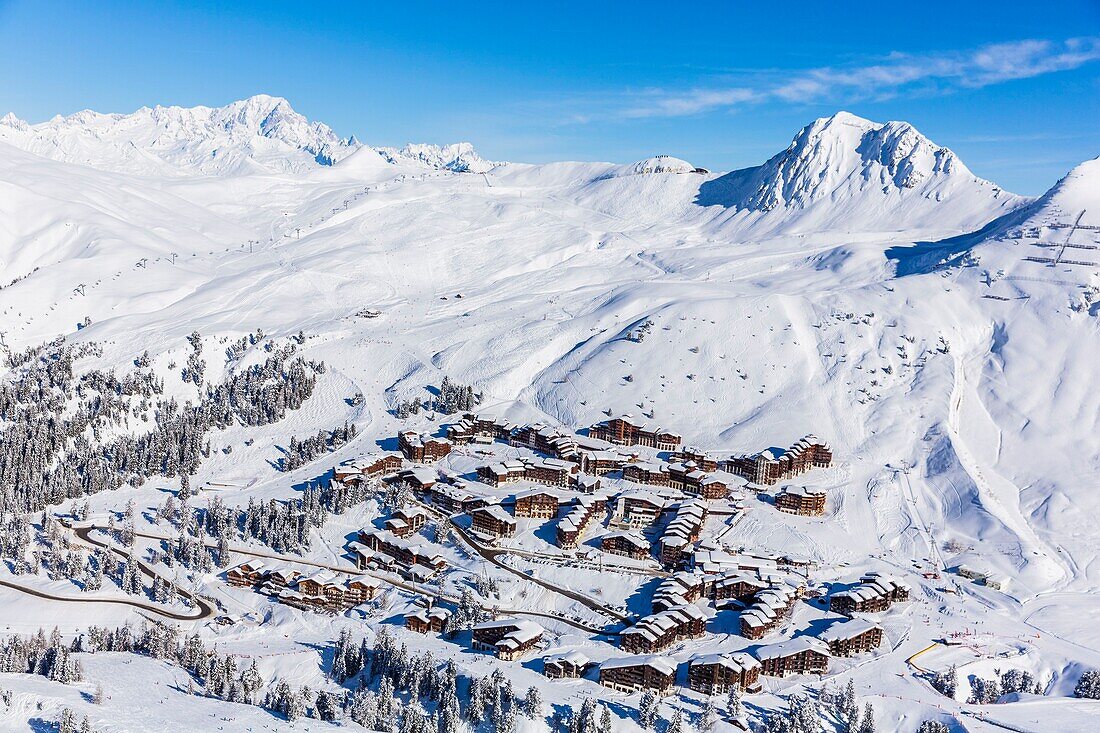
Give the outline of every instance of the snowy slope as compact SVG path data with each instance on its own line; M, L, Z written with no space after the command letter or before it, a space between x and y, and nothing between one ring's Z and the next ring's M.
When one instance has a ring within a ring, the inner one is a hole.
M899 229L915 227L935 216L956 222L963 228L977 228L994 216L1020 206L1021 199L972 174L953 152L928 140L909 124L902 122L875 123L842 111L828 118L820 118L801 130L788 148L758 167L735 171L715 180L701 191L701 202L723 205L735 212L738 221L752 226L754 230L815 231L822 228L863 229L868 218L876 218Z
M326 124L309 121L292 109L286 99L261 94L221 107L145 107L131 114L103 114L86 110L66 117L58 116L41 124L29 125L11 116L0 119L0 139L46 157L124 172L151 175L170 175L174 173L242 173L303 171L316 164L328 165L348 155L359 146L353 139L340 139Z
M507 164L470 177L448 163L473 150L426 149L400 156L363 146L320 166L305 148L313 123L278 133L284 164L242 153L232 176L179 176L196 165L151 141L133 154L142 176L120 174L119 148L103 142L100 171L81 158L26 152L28 131L7 120L20 145L0 145L0 342L14 351L55 337L103 343L104 354L77 366L125 370L148 349L169 394L183 394L179 371L192 330L217 343L260 329L278 339L305 331L304 354L328 365L314 398L283 423L218 432L214 452L194 481L218 481L226 503L288 496L335 461L372 450L401 427L436 428L425 417L402 423L389 409L447 376L476 386L489 413L582 428L616 411L645 415L717 454L787 445L811 431L832 443L838 465L805 478L830 492L827 518L781 516L762 502L722 531L726 543L808 556L827 582L845 582L867 568L902 573L924 596L887 629L892 650L851 672L864 687L886 685L880 709L915 730L918 713L935 714L939 700L915 677L900 681L907 657L946 633L981 627L1040 650L1035 667L1060 672L1100 648L1100 636L1080 623L1100 591L1100 549L1092 519L1100 509L1095 437L1100 415L1093 374L1099 361L1100 269L1098 231L1071 225L1100 226L1100 159L1084 163L1037 201L1022 200L974 177L954 155L897 122L880 125L842 114L807 126L790 149L757 168L724 175L687 174L688 163L660 158L626 166L603 163ZM230 648L266 656L301 683L326 684L296 641L322 644L353 619L318 620L280 608L271 640L262 628L227 632ZM348 420L361 435L329 461L281 475L270 464L279 444ZM916 572L929 558L986 567L1014 578L1006 594L967 583L949 600ZM163 502L158 481L93 498L96 512L136 497L140 505ZM18 626L72 619L46 603L12 615ZM337 560L344 537L356 529L356 516L338 522L321 548ZM561 598L516 593L516 602L547 609ZM683 651L687 653L740 642L719 634ZM605 593L629 597L629 578L614 576ZM607 644L563 636L554 643L579 643L606 656ZM485 656L461 652L460 663L487 669ZM578 584L583 574L530 565ZM460 455L445 467L468 472L474 458ZM591 682L545 694L577 697ZM178 701L165 704L169 719L188 715ZM516 667L525 684L540 683L536 670ZM235 605L257 603L244 591L233 591ZM649 321L645 340L626 338ZM409 635L414 649L437 641ZM214 144L199 131L195 150Z
M428 144L408 144L401 148L383 147L376 148L377 152L394 164L402 165L416 165L439 170L447 170L463 173L485 173L500 164L483 160L470 142L462 142L443 146Z

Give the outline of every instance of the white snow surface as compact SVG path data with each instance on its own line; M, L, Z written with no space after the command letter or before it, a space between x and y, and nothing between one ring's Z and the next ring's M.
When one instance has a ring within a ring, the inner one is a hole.
M233 340L259 327L273 337L310 333L303 352L329 365L314 398L282 424L216 435L235 452L210 458L197 479L246 487L221 493L226 501L292 494L291 485L325 470L317 465L287 477L270 468L276 444L351 420L361 435L327 463L369 452L403 426L387 410L447 375L484 393L483 409L519 421L539 419L578 429L618 412L642 414L716 454L786 446L810 431L832 443L837 465L801 480L828 490L828 514L823 520L778 515L763 504L723 529L723 542L808 556L831 581L850 581L866 568L904 575L922 604L887 628L894 666L844 672L880 690L879 713L911 730L939 704L923 683L885 679L933 637L975 626L1039 650L1034 668L1057 675L1100 656L1100 637L1085 621L1100 593L1099 397L1094 380L1100 354L1100 159L1084 162L1038 200L1025 200L974 176L956 156L903 123L873 123L843 112L805 127L788 149L758 167L726 174L624 175L622 171L681 173L688 162L618 166L608 163L488 164L467 145L372 150L299 116L277 97L256 97L221 108L146 108L126 117L86 112L37 125L0 119L0 343L15 351L60 335L104 344L104 358L83 366L126 368L147 349L173 390L189 332ZM1005 593L965 583L948 599L914 571L936 560L984 567L1013 579ZM334 626L281 608L274 645L292 646L282 633L331 640ZM2 591L21 625L66 622L66 610ZM617 650L555 629L558 651L581 645L594 660ZM519 668L516 689L541 683L547 699L577 694ZM151 488L94 498L103 509L135 496L151 505L164 499ZM260 633L235 631L228 648L255 648ZM149 659L132 668L169 681L175 674ZM148 727L191 714L177 701ZM531 609L562 601L537 590L524 601ZM631 596L626 577L607 584L610 599ZM531 565L564 583L587 575ZM22 731L26 715L5 713L0 726ZM47 683L37 678L20 688L45 696ZM653 324L643 341L625 338L647 321ZM1052 714L1080 719L1060 701ZM410 635L412 649L439 642ZM487 673L483 656L462 662ZM965 717L970 730L996 729ZM348 408L355 391L366 404Z

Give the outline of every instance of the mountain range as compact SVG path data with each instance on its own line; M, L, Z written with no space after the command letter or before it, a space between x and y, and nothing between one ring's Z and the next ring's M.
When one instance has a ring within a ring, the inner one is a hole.
M348 420L364 434L392 432L392 406L448 376L485 394L485 405L504 416L584 426L612 410L642 413L710 449L784 445L811 431L830 441L846 469L831 490L841 499L834 521L850 534L840 547L825 533L759 537L825 562L848 562L870 551L925 556L939 541L965 548L954 561L980 561L1019 580L1014 590L1022 604L1047 592L1073 593L1100 587L1100 552L1086 523L1100 508L1093 437L1100 426L1100 402L1091 386L1100 351L1095 335L1100 299L1100 161L1086 161L1039 199L1016 196L972 174L956 155L902 122L875 123L844 112L807 124L787 148L756 167L721 174L663 154L634 162L493 163L483 160L470 144L372 147L304 118L279 97L258 96L218 108L153 107L125 115L84 112L31 126L9 115L0 122L0 345L14 352L59 336L104 345L97 363L123 370L146 350L181 401L195 395L175 377L190 333L231 340L252 332L310 335L304 350L330 365L317 400L291 428L300 436ZM263 476L280 434L270 433L209 466L227 481ZM912 498L898 493L896 465L911 466ZM916 513L935 530L937 542L905 521ZM346 400L358 392L365 402L352 410Z

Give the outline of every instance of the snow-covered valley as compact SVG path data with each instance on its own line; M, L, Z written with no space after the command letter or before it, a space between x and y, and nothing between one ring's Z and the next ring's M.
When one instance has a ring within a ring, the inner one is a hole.
M394 448L400 430L440 433L460 415L397 415L401 402L430 398L445 377L478 393L477 413L521 424L540 422L574 433L623 412L662 426L716 458L788 445L810 432L831 445L833 463L782 484L825 489L823 517L784 515L769 503L778 486L743 491L736 516L711 509L701 539L738 551L803 558L810 587L829 594L871 570L899 577L913 588L910 603L881 617L885 640L879 650L834 664L827 675L771 678L744 702L755 722L797 693L854 684L886 730L912 731L929 718L956 730L1039 729L1088 730L1100 703L1070 697L1083 670L1100 666L1100 635L1089 621L1100 604L1099 396L1093 387L1100 356L1100 160L1085 161L1039 200L1016 196L974 176L956 156L903 123L873 123L843 112L807 125L786 150L750 170L714 174L665 155L634 163L487 163L469 145L372 148L295 114L284 99L257 97L220 109L155 108L128 116L85 113L36 125L0 119L0 336L8 384L16 385L29 364L10 357L60 338L75 350L74 373L148 370L182 406L285 345L322 368L302 405L265 424L235 423L207 434L211 447L189 479L199 509L214 495L230 507L295 498L345 460ZM535 685L548 703L578 708L588 696L609 700L617 726L637 726L639 699L586 680L548 681L537 658L503 663L462 643L396 629L416 595L393 583L374 607L328 616L287 607L224 582L224 569L183 575L195 594L214 597L235 625L180 621L181 636L196 632L221 653L256 659L264 680L338 689L322 672L341 628L370 639L385 625L413 655L428 650L472 676L503 669L519 693ZM646 616L654 578L567 561L533 520L523 520L505 570L453 539L440 594L454 596L480 574L500 581L499 607L546 614L548 654L580 649L597 662L624 655L609 638L562 622L619 630L623 624L552 588L558 587ZM198 730L195 716L229 716L225 730L331 727L312 718L289 723L257 708L188 694L188 674L164 660L113 653L87 656L84 688L102 684L112 699L100 706L65 685L22 673L0 675L17 700L0 714L0 727L26 731L64 706L93 717L96 730ZM5 633L141 622L133 607L53 601L0 587ZM964 678L1017 664L1044 685L995 707L947 698L926 677L955 663ZM93 524L134 502L139 532L170 534L170 526L149 521L181 479L153 475L145 482L87 496ZM346 539L386 511L373 499L315 529L308 561L348 567ZM718 610L705 635L664 652L683 663L696 654L739 651L754 645L737 633L734 610ZM349 424L356 437L290 471L277 470L289 442ZM484 461L533 455L500 443L456 451L431 468L469 477ZM9 561L1 578L59 596L89 597L69 581L13 572ZM780 633L786 639L836 616L808 596ZM700 729L706 698L684 688L663 703L666 718L681 708ZM164 699L145 719L122 715L143 679ZM136 410L94 437L148 433ZM183 377L196 332L205 362L197 381ZM956 575L960 566L1006 582L983 585ZM61 497L48 511L66 515L86 499ZM603 480L612 495L632 487L614 472ZM5 497L33 491L29 485L0 485ZM126 597L108 582L100 595ZM139 553L159 544L137 538ZM221 354L244 338L237 356Z

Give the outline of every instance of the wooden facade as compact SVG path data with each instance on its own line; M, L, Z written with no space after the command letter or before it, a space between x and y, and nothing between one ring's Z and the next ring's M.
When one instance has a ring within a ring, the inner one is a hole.
M710 696L727 694L732 689L738 689L744 692L756 691L760 688L759 680L761 669L761 662L746 653L711 654L695 657L689 662L688 675L688 685L691 690Z
M755 454L734 456L728 459L723 466L724 470L741 476L758 485L772 485L782 480L787 480L814 468L827 467L831 465L833 456L829 446L812 435L808 435L787 449L768 449Z
M672 658L656 656L636 656L605 661L599 667L599 681L603 685L617 691L627 693L648 689L662 695L670 692L675 684L677 664Z

